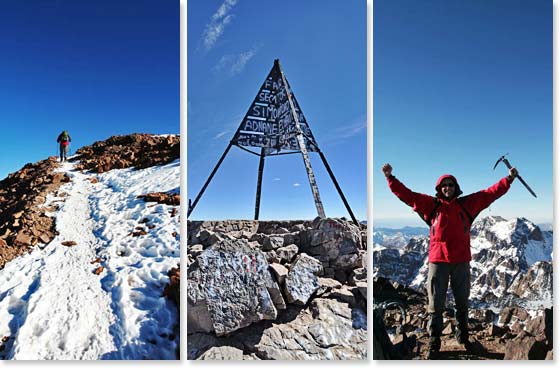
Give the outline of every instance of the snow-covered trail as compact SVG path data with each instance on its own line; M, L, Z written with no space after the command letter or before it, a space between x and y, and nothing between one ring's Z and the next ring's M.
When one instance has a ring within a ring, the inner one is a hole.
M32 252L9 263L0 272L0 337L9 337L0 353L0 359L174 359L178 338L173 333L177 308L160 295L167 280L166 272L179 263L178 219L170 214L169 206L146 203L137 199L137 195L155 191L168 191L179 187L179 161L162 167L139 170L116 170L100 175L84 174L73 170L73 164L65 163L61 169L72 177L72 181L60 188L59 193L67 193L62 197L49 196L48 202L60 202L60 207L55 215L58 235L48 246L36 247ZM140 224L142 219L148 234L134 238L129 234ZM76 245L68 247L60 244L65 241L76 241ZM98 276L93 272L101 265L104 269ZM94 176L100 181L94 184L89 180ZM97 259L101 263L91 263Z

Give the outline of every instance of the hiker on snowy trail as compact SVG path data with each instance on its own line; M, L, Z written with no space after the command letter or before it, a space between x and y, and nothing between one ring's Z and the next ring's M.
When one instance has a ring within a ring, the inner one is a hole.
M459 344L464 345L467 350L471 349L473 343L469 341L468 326L468 300L470 292L470 229L475 217L494 201L506 193L517 174L517 169L511 168L508 176L503 178L491 187L469 195L460 197L462 192L455 177L451 175L442 175L436 183L436 195L434 196L413 192L392 175L392 167L387 162L382 168L390 189L398 198L417 212L430 228L430 238L428 258L429 265L427 282L429 323L430 345L427 359L437 358L441 345L441 337L443 326L443 312L445 308L447 291L450 282L455 301L455 316L457 324L455 335Z
M68 152L68 148L71 141L71 138L66 130L65 130L58 136L57 141L59 143L60 159L61 162L67 160Z

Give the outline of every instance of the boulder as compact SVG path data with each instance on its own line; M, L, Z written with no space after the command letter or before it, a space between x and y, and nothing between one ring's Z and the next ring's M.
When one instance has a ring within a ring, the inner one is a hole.
M283 360L351 360L366 359L368 342L366 326L367 320L365 313L359 309L352 309L345 303L341 303L333 299L318 298L312 301L309 309L304 309L290 316L288 320L283 320L260 332L248 331L249 336L242 336L246 348L256 352L261 359Z
M325 256L329 262L331 267L341 270L351 270L361 266L362 262L360 251L362 249L360 228L350 222L339 219L327 218L318 218L313 221L313 228L300 232L302 250L313 256Z
M544 343L536 340L536 338L525 332L523 332L511 340L506 342L504 360L545 360L548 350L549 350Z
M275 250L276 255L277 255L281 262L286 263L290 263L297 254L299 249L298 249L297 245L293 244L289 244L291 245L281 247Z
M283 246L284 242L284 238L281 236L267 236L269 237L265 237L262 244L263 244L263 249L266 250L274 250Z
M243 351L237 348L230 346L213 346L202 354L197 360L243 360Z
M553 313L551 308L547 308L537 316L529 321L526 325L525 330L529 333L534 336L540 341L544 341L548 344L552 346L553 340Z
M288 302L302 305L306 304L309 299L314 292L319 289L319 283L316 275L322 270L322 266L320 262L314 258L304 253L298 255L286 278L284 288L286 297Z
M225 239L204 250L197 258L197 262L188 269L187 306L188 331L193 332L215 331L217 336L222 336L264 319L274 320L277 316L277 309L285 308L285 304L278 286L269 271L269 267L264 254L260 250L251 248L246 239L235 240ZM210 327L206 316L212 322ZM203 316L199 322L199 314Z

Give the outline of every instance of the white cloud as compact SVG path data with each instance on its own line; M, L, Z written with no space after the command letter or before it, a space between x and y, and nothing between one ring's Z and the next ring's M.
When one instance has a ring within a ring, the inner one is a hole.
M219 133L214 136L214 139L218 139L222 137L223 136L228 133L228 130L225 130Z
M234 6L235 6L238 0L225 0L218 9L212 16L210 23L206 25L203 36L203 41L204 47L207 51L211 49L224 32L226 26L232 21L233 15L229 14Z
M214 69L217 71L225 70L232 76L236 75L242 72L249 61L255 56L257 51L256 48L254 48L236 55L230 54L224 55L218 62Z
M335 144L340 143L348 139L358 135L362 135L365 139L367 132L367 121L365 116L361 116L346 123L335 129L331 130L325 138L321 139L322 145L331 144Z
M276 181L280 181L281 179L277 177L272 180Z
M364 120L341 128L337 129L337 137L340 138L349 138L354 136L360 134L367 129L367 121Z
M296 182L296 183L293 184L294 187L298 187L302 184Z

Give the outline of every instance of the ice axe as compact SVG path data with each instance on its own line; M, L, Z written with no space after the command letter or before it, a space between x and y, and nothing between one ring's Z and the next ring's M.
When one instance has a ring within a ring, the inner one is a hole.
M500 162L503 162L506 166L509 169L513 168L512 167L508 160L504 157L508 154L501 156L496 162L493 169L495 170L495 169ZM518 173L516 177L519 179L519 180L536 199L537 195L534 192L529 186Z

